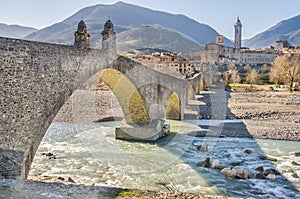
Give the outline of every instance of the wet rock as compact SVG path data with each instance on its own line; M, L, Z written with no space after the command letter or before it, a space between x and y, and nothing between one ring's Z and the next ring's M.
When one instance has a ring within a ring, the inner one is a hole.
M237 174L236 175L236 170L233 170L229 168L225 168L221 170L221 173L233 179L235 179Z
M261 155L257 157L261 160L266 160L267 158L267 156L266 156Z
M266 176L262 173L257 173L255 177L259 179L266 179Z
M276 170L278 169L270 168L272 169L267 169L262 173L266 176L270 175L268 174L280 175L281 174L280 171Z
M239 166L243 164L245 162L243 161L238 161L230 163L230 165L235 166Z
M210 158L208 157L204 160L203 165L203 167L210 167L211 166L210 162Z
M219 160L217 159L215 160L213 160L211 164L211 167L215 169L219 164Z
M259 167L255 168L255 170L260 172L264 172L264 170L263 166L257 166Z
M212 160L211 166L214 170L215 169L221 170L225 168L230 168L230 169L233 167L226 165L221 165L219 164L219 160L217 159L213 161Z
M250 149L245 149L244 152L246 154L252 154L254 152Z
M291 161L291 164L296 166L300 166L300 163L299 163L295 161Z
M221 174L222 173L229 177L233 179L248 179L249 176L246 170L242 169L235 169L225 168L221 170Z
M198 150L202 152L208 152L208 145L209 144L205 143L204 144L197 147Z
M277 158L271 157L267 157L268 160L275 162L277 162Z
M291 177L296 178L300 178L297 173L293 173L292 175L291 173Z
M242 169L234 169L232 170L236 170L236 178L241 179L248 179L248 174L246 170Z
M266 177L266 179L273 181L276 181L276 175L274 174L268 174Z
M64 181L66 179L62 177L57 177L58 180Z
M300 152L296 151L292 152L290 154L296 157L299 157L300 156Z
M76 183L72 178L68 177L66 181L70 183Z

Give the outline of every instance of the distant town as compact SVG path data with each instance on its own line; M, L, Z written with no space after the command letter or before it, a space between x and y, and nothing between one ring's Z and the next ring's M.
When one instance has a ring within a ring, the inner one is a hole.
M233 69L238 70L243 78L239 80L246 84L246 76L245 72L249 71L254 68L260 73L270 72L270 68L278 56L286 55L291 56L298 54L300 54L300 47L294 47L286 40L282 40L274 41L274 45L264 49L258 48L252 49L242 46L242 25L241 21L238 17L234 27L235 32L234 39L234 47L226 46L224 44L224 36L220 35L216 36L216 42L212 42L205 45L205 50L188 54L168 52L160 52L149 49L141 49L138 54L134 54L131 59L137 62L141 63L161 72L169 74L178 77L188 77L197 72L201 72L211 70L211 67L218 67L221 76L226 72L233 73ZM262 76L260 83L270 83L269 78L264 80ZM295 85L299 85L299 82L296 82ZM261 75L265 77L267 75Z

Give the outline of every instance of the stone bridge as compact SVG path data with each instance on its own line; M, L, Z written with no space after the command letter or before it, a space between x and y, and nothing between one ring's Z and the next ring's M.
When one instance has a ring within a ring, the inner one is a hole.
M178 79L158 72L124 57L117 55L115 35L113 27L109 26L110 30L103 29L102 50L86 48L79 45L70 46L37 42L6 38L0 38L0 114L0 176L8 178L19 178L26 179L36 151L44 135L57 113L73 92L89 78L95 74L99 73L100 78L109 86L116 96L124 112L126 123L146 127L150 125L155 121L165 118L184 119L184 108L188 98L194 98L189 94L191 89L200 92L200 74L189 80ZM136 105L132 94L136 92L142 102L141 109L129 108ZM176 98L175 103L168 108L168 102L171 97ZM125 82L129 82L133 85L128 92ZM134 111L143 112L138 114ZM114 80L115 76L120 77Z

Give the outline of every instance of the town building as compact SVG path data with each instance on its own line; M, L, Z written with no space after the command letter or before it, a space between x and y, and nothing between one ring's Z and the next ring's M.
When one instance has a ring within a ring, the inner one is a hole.
M243 65L244 65L248 64L253 65L272 64L275 59L277 56L277 51L276 51L273 49L272 48L263 50L259 49L248 49L246 48L241 50L241 57L239 63Z
M149 55L141 55L133 57L131 59L135 61L152 68L163 73L166 73L173 76L180 77L184 77L189 74L191 74L195 72L195 66L180 54L167 52L156 52Z
M234 40L234 47L224 46L224 37L220 35L216 36L216 41L205 45L205 50L202 54L202 63L206 64L207 66L212 65L228 65L232 64L243 65L249 64L251 65L255 65L272 64L277 55L277 51L273 48L263 50L259 49L251 49L242 47L242 23L238 17L234 27L234 33L235 31Z

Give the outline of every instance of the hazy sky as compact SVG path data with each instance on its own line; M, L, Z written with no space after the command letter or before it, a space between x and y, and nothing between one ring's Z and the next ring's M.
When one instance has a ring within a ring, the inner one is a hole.
M183 14L199 22L207 24L216 29L219 33L224 35L229 38L233 38L233 25L238 15L243 25L243 39L249 38L269 28L284 19L290 18L300 14L300 0L122 0L125 2L146 7L151 9L164 11L176 14ZM97 4L113 4L118 0L1 0L0 3L1 10L0 15L0 23L24 25L39 28L47 27L55 23L59 22L85 7Z

